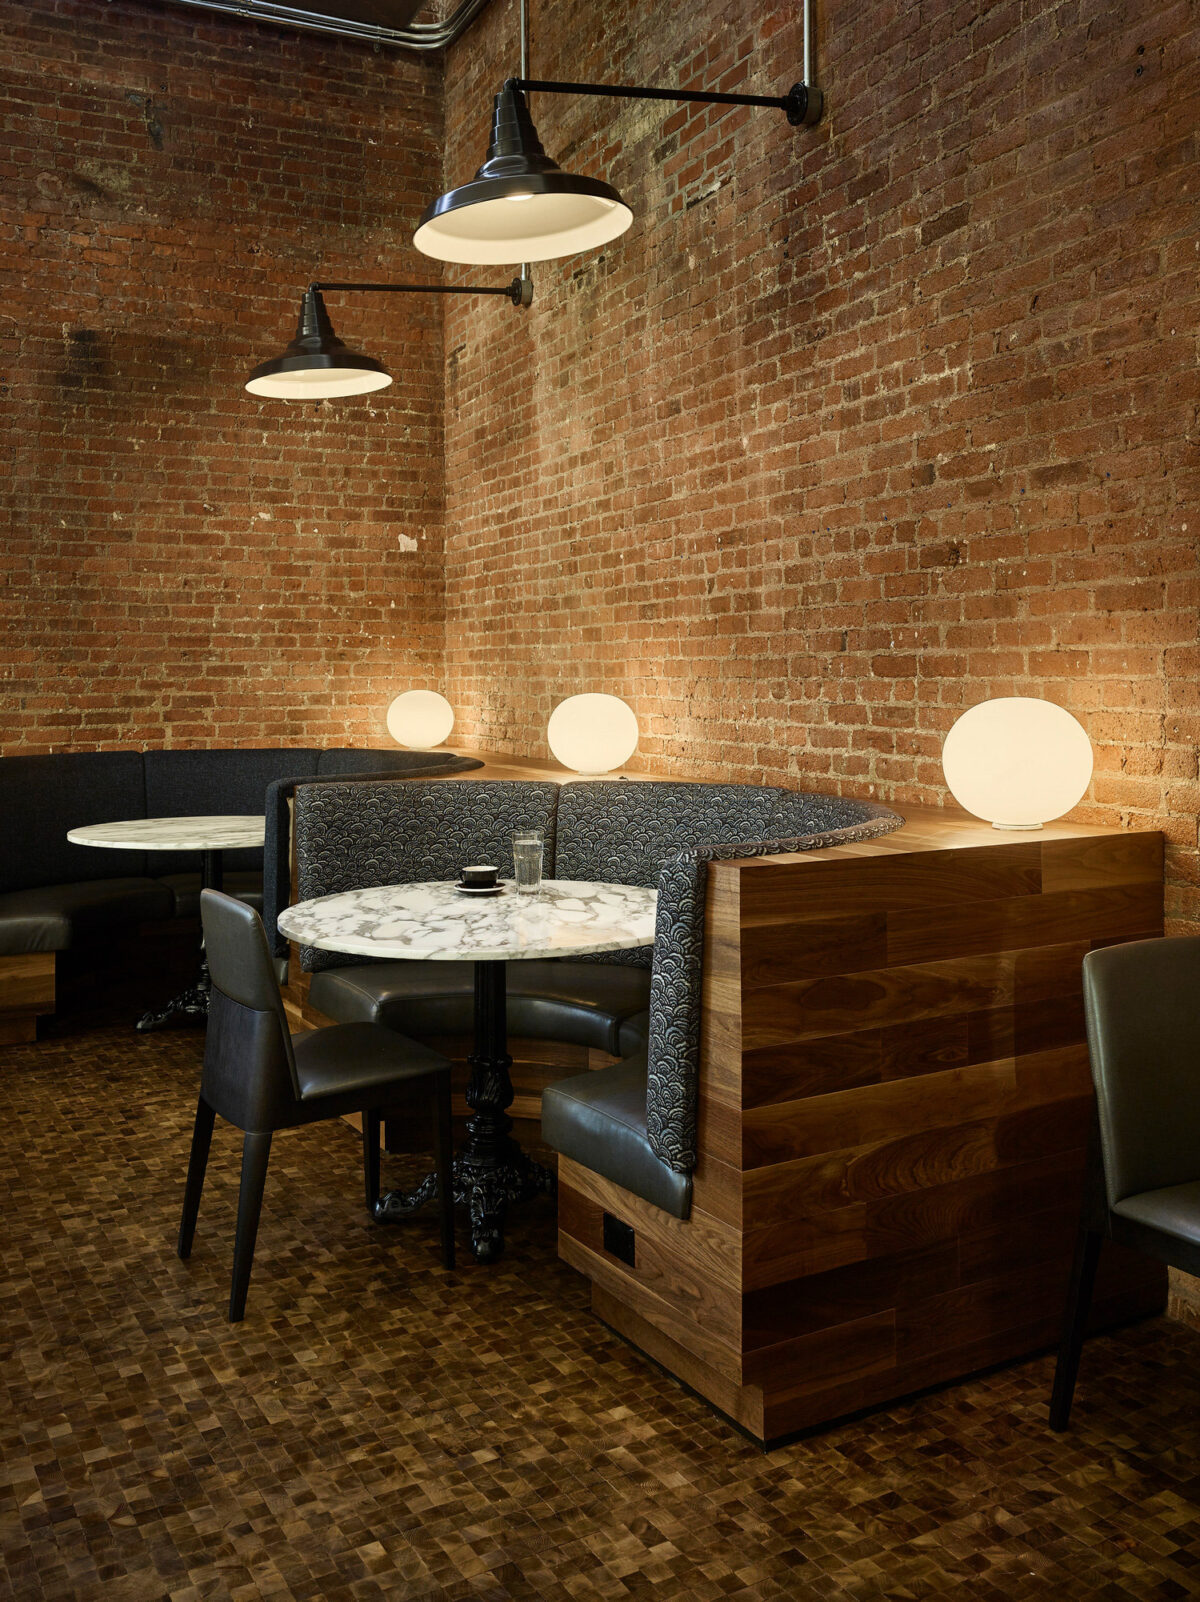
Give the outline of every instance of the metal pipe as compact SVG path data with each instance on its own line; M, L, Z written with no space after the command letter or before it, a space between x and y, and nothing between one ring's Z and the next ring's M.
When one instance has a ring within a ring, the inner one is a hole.
M236 17L242 20L269 22L362 42L418 51L440 50L456 42L491 0L463 0L449 17L437 24L413 23L402 29L356 22L351 19L336 18L269 0L172 0L178 5Z

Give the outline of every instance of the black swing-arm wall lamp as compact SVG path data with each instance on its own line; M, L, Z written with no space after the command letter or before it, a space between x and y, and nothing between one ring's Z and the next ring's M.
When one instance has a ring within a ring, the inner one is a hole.
M520 0L522 76L507 80L495 98L492 137L485 160L471 181L440 196L425 210L414 237L414 246L435 259L475 264L498 264L553 259L605 244L627 231L634 213L614 187L602 180L566 173L545 153L528 112L526 91L720 105L745 105L782 110L792 126L812 126L823 111L823 95L812 79L812 0L803 0L803 80L779 97L530 79L525 76L525 4Z
M386 368L373 358L351 351L335 333L324 302L323 292L413 293L504 296L516 306L527 307L532 303L533 287L529 275L524 273L504 287L382 283L312 282L304 293L296 335L282 355L255 367L244 387L252 393L273 398L309 401L360 394L384 388L393 381Z

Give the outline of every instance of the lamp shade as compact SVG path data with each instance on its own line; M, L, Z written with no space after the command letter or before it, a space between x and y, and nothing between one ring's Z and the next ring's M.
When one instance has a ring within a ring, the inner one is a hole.
M438 197L424 212L412 241L418 250L435 259L472 264L515 264L563 257L604 244L626 232L634 216L616 189L600 180L564 173L544 151L531 119L523 92L507 84L495 98L492 138L486 158L471 181Z
M413 749L428 750L440 745L451 733L454 723L454 712L448 701L440 693L424 690L411 690L398 695L387 708L386 721L389 734L400 744Z
M1092 748L1086 732L1071 714L1052 703L1029 697L1006 697L986 701L968 710L955 722L944 743L942 758L945 779L954 797L964 809L1002 829L1035 829L1069 811L1086 793L1093 770Z
M282 356L263 363L255 368L244 386L249 392L273 398L310 401L369 392L391 385L392 377L375 359L351 352L335 334L320 291L310 288L304 295L296 335Z
M583 774L602 774L618 768L632 756L637 747L639 734L637 719L632 709L620 698L605 694L589 693L569 697L555 708L548 722L547 735L552 754L564 766Z

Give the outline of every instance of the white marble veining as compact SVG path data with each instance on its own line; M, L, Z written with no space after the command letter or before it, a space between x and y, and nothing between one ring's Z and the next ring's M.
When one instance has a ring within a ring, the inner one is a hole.
M502 895L491 899L460 896L450 882L428 882L356 890L312 899L288 908L279 916L279 929L292 940L321 949L387 959L499 960L547 958L617 950L653 944L657 891L638 887L592 882L544 880L537 896L519 894L507 881Z
M266 820L263 815L214 815L146 818L87 825L70 830L66 838L76 844L123 849L158 850L212 850L263 846Z

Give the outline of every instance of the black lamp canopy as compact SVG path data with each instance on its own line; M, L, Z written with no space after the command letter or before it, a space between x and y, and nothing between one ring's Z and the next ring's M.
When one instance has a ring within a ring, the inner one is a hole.
M631 225L634 215L615 188L599 179L565 173L543 149L518 80L508 80L495 97L492 134L486 158L471 181L440 196L424 211L414 238L415 247L435 259L482 264L497 264L551 259L601 245L621 235Z
M566 173L546 154L530 116L525 95L532 92L723 105L745 105L781 109L792 126L811 126L820 119L824 97L812 81L812 0L803 0L804 78L781 97L529 79L524 75L526 54L525 3L520 1L522 77L508 79L495 98L491 141L485 159L472 180L439 196L424 211L413 239L416 248L434 259L477 264L529 262L563 257L607 243L623 234L633 222L632 210L613 186L599 179Z
M406 284L321 282L310 284L303 297L296 335L281 356L260 364L252 371L244 387L251 393L277 399L309 401L350 396L382 389L394 381L382 362L351 351L336 334L324 303L323 291L449 294L502 295L516 306L528 307L532 303L533 282L524 272L507 286L457 286Z
M352 352L335 333L320 288L311 284L303 296L297 331L283 355L255 366L245 386L249 392L268 397L295 400L316 400L364 393L389 386L393 379L384 366L373 358Z

